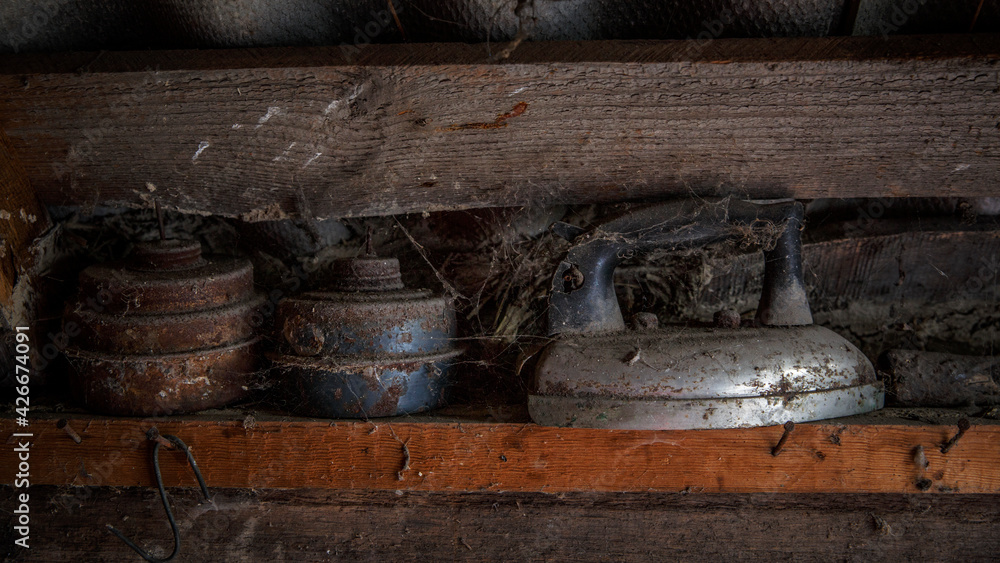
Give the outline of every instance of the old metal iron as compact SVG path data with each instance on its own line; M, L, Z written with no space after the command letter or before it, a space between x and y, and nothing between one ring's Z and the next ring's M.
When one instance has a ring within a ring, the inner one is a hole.
M89 409L111 414L147 416L189 412L218 407L245 398L251 390L253 373L260 367L256 329L262 322L263 296L254 292L252 266L248 260L237 258L204 258L198 241L165 240L137 243L128 262L91 265L80 274L77 296L64 315L64 332L73 338L65 353L75 370L70 383L77 398Z
M398 259L378 257L372 252L370 233L365 252L358 257L333 262L328 288L280 301L276 313L276 326L280 332L278 353L271 355L272 362L286 382L293 410L304 415L333 418L362 418L391 416L420 412L438 407L444 402L452 360L462 351L453 346L456 325L454 310L449 300L426 289L411 290L404 288Z
M554 275L549 304L549 333L556 338L541 354L528 404L532 419L541 425L627 429L680 429L754 427L851 415L882 408L885 395L869 360L854 345L828 329L813 325L802 275L800 233L802 205L791 201L755 203L724 198L716 201L685 201L647 206L605 222L586 232L561 223L553 229L574 243ZM754 323L747 326L675 327L656 328L655 319L646 318L637 329L627 330L612 286L615 267L633 253L658 248L690 248L758 232L764 227L783 228L772 247L764 246L765 265L762 292Z

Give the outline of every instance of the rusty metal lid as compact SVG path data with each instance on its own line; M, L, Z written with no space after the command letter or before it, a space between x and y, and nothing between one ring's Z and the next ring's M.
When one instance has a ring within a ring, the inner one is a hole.
M430 291L403 291L346 293L340 292L308 293L300 297L287 298L278 304L275 322L282 336L281 346L301 356L355 356L374 357L416 355L442 351L451 348L456 329L455 313L449 300L443 297L432 297Z
M148 271L133 270L120 264L110 263L94 265L87 268L80 274L78 300L97 311L136 314L169 314L210 309L250 299L254 292L252 263L239 257L208 260L202 266L174 270ZM98 303L92 306L91 301Z
M369 226L366 234L365 245L362 254L356 257L335 260L330 267L330 282L328 286L328 290L343 292L376 292L397 291L405 288L401 278L399 259L378 257L374 251L372 239L372 230Z

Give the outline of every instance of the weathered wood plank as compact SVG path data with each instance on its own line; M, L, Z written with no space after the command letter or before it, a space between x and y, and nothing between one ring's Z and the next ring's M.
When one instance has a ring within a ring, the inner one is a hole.
M151 486L150 445L144 434L154 424L161 433L178 435L190 445L210 487L374 489L428 491L508 491L553 493L574 491L763 492L935 492L1000 493L1000 424L976 424L946 456L938 447L956 433L956 426L849 423L798 424L779 456L771 456L771 449L783 432L781 427L703 431L611 431L542 427L531 424L502 424L387 421L357 422L274 418L246 426L242 420L178 417L154 420L72 417L68 423L83 439L78 445L51 419L35 417L29 431L33 433L31 471L33 484L113 486ZM169 486L194 486L195 482L179 453L161 455L165 482ZM13 418L0 418L0 442L15 440ZM12 455L0 459L1 475L14 475L17 463ZM919 467L913 459L916 446L922 446L930 467Z
M648 561L679 560L910 561L938 560L989 561L1000 548L1000 503L996 495L686 495L646 493L580 494L355 492L212 489L214 504L202 504L195 489L171 489L170 494L183 539L179 560L186 561ZM138 556L106 531L105 524L113 524L143 547L162 557L169 553L171 539L156 491L148 489L32 487L32 549L7 552L29 561L136 561ZM12 506L11 487L1 487L0 506Z
M846 336L873 360L886 349L897 347L959 353L990 355L993 348L992 328L1000 317L1000 305L994 297L997 289L997 266L1000 259L1000 232L989 230L946 231L934 229L928 219L920 231L843 238L803 244L804 273L815 322ZM690 298L693 317L710 320L713 312L723 307L732 307L742 312L754 311L760 294L763 264L759 253L742 255L718 267L709 281ZM626 270L617 272L621 276L636 275Z
M1000 177L1000 95L996 62L1000 57L1000 36L715 40L704 46L694 42L524 43L505 65L491 63L482 45L371 45L355 53L333 48L193 52L115 53L0 58L0 115L45 203L146 205L153 195L169 208L262 220L292 215L320 217L393 214L416 211L565 202L600 202L697 194L812 197L990 195Z
M924 305L963 300L992 301L1000 250L1000 230L933 230L925 230L888 234L860 235L803 244L803 268L813 310L839 309L852 302L901 304L907 302ZM761 252L739 255L726 265L726 270L715 273L705 289L706 308L713 311L722 306L753 309L759 297L763 267Z
M899 406L933 406L1000 405L1000 367L994 357L938 353L915 350L890 350L880 360L880 368L886 372L887 400Z

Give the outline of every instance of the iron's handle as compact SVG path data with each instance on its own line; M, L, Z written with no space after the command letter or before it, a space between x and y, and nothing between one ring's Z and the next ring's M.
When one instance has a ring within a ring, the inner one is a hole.
M733 238L761 220L784 228L773 248L764 251L765 267L762 292L756 316L763 325L789 326L813 324L802 275L800 227L803 215L803 206L795 201L761 204L727 198L720 200L691 200L646 206L601 224L584 233L565 225L555 229L574 237L574 245L558 267L553 281L549 304L549 334L606 332L624 330L625 326L613 287L614 270L622 260L636 253L657 248L689 248Z

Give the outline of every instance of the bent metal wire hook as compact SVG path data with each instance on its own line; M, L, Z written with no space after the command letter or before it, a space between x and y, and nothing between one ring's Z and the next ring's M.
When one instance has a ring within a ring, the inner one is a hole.
M155 442L152 455L154 473L161 500L168 518L174 538L174 550L168 557L161 559L156 558L146 552L126 537L118 530L109 524L106 526L109 530L144 559L152 563L163 563L171 561L178 555L180 548L180 537L179 530L170 506L163 483L159 462L159 449L166 440L185 453L206 500L211 500L206 485L198 467L187 445L179 437L172 435L159 435L154 428L146 435Z

